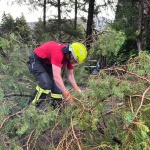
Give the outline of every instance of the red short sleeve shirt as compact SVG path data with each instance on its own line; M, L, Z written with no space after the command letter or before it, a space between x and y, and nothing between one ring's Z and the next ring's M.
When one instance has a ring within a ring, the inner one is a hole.
M51 42L47 42L38 47L34 50L34 53L39 57L43 59L45 59L49 60L48 63L49 64L53 64L61 68L65 68L67 67L69 69L73 69L74 67L73 65L69 64L68 65L68 60L64 57L64 53L62 52L62 48L66 47L66 45L64 44L58 43L54 41L49 41Z

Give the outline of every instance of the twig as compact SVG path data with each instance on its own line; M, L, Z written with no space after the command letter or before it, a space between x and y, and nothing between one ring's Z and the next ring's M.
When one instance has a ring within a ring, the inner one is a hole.
M27 150L29 150L30 146L29 148L29 142L33 133L35 130L35 128L31 133L28 139L26 144L27 146Z
M142 98L142 95L132 95L132 97L138 97ZM145 100L149 100L150 102L150 98L146 97L144 97Z
M135 116L133 120L136 118L143 104L144 98L146 93L150 90L150 85L144 92L142 96L141 104L140 105L136 112Z
M23 113L23 112L25 109L22 110L16 113L11 115L4 119L4 120L0 126L0 132L1 130L4 125L9 119L22 113Z
M73 135L76 140L79 150L81 150L80 143L79 145L78 138L76 136L73 125L72 120L72 116L71 118L71 125L73 133Z
M25 94L19 93L21 94L11 93L13 94L8 94L3 97L4 98L13 96L17 96L26 97L30 97L32 95Z
M150 80L144 77L132 72L126 70L121 68L117 68L113 69L114 68L107 68L109 69L104 69L102 70L106 71L104 70L109 71L109 70L112 71L116 70L124 72L128 74L130 74L137 77L138 78L142 79L150 83Z
M130 95L129 98L129 102L132 114L134 112L133 109L132 99Z
M116 70L122 71L137 77L146 81L150 83L150 80L144 77L132 72L130 72L120 68L116 68Z
M106 149L108 148L113 150L114 148L106 144L102 144L100 145L95 147L90 150L96 150L101 148L103 149L107 148Z
M69 132L71 128L69 127L64 134L62 138L59 142L56 148L56 150L59 150L62 144L63 147L64 142L69 136L70 135L72 134L70 133Z

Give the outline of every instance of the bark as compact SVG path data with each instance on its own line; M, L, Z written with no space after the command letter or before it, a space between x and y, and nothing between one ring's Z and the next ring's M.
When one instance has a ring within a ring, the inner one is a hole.
M145 0L144 7L144 17L143 15L144 20L144 24L145 24L144 28L146 32L149 31L150 31L150 0ZM150 50L150 40L149 35L146 39L145 37L145 41L144 41L146 45L146 49Z
M142 50L142 35L143 29L142 31L143 25L142 27L143 23L143 1L141 1L139 7L139 15L138 28L138 35L136 39L137 43L138 50L139 54Z
M45 28L46 25L46 0L44 0L43 11L43 24Z
M87 37L86 43L87 49L90 49L90 45L92 42L92 28L93 22L94 8L95 0L89 0L89 4L88 15L87 26L86 39Z
M61 41L61 32L60 31L61 27L60 29L61 25L61 7L60 0L58 0L58 33L59 31L58 35L59 33L58 40Z
M76 31L77 25L77 0L75 0L75 13L74 24L74 28Z

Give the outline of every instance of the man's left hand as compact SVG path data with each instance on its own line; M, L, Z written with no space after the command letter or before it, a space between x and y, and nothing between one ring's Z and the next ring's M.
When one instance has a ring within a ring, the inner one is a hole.
M77 86L75 86L74 89L76 91L80 93L81 93L81 89Z

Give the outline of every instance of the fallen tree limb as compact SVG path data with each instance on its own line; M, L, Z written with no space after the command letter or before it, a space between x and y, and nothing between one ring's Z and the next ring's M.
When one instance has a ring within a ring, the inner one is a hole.
M23 110L17 112L17 113L11 115L4 119L1 125L0 126L0 132L2 128L7 121L11 118L20 114L24 112L25 109L21 109Z
M143 104L144 100L144 98L146 94L150 89L150 85L144 92L142 96L141 104L140 105L136 112L134 119L135 118L136 118Z
M120 145L122 145L122 142L118 137L114 136L112 138L113 141ZM99 127L98 125L98 130L101 134L105 135L104 128L105 127L102 127L98 122ZM105 128L107 128L106 126Z
M133 72L131 72L121 68L113 68L115 69L111 68L107 68L109 69L103 69L106 70L110 70L111 71L116 70L121 71L128 74L132 75L143 80L148 81L146 82L150 83L150 80L149 79L139 75Z
M15 96L28 97L32 96L31 95L25 94L20 93L20 94L13 93L11 94L4 95L4 97L3 98Z
M120 68L116 68L116 70L122 71L137 77L146 81L150 83L150 80L144 77L132 72L130 72Z

